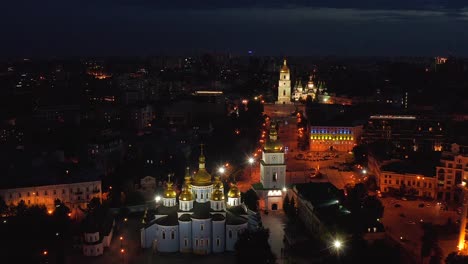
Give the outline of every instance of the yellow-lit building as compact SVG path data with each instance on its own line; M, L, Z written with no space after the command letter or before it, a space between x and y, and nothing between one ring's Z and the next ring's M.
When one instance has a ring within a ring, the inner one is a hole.
M315 125L310 127L310 151L343 151L347 152L352 151L353 147L357 145L359 139L362 133L362 126L323 126Z
M404 185L405 190L408 191L411 189L417 190L416 196L435 198L436 193L437 181L435 177L426 176L419 174L397 172L382 170L379 178L380 180L380 189L384 192L388 192L393 188L398 190Z

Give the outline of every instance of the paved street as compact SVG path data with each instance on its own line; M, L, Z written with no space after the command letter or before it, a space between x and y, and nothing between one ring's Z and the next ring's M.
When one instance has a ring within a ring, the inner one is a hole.
M430 222L436 225L444 225L450 217L454 223L458 219L458 215L453 211L441 211L440 206L434 202L412 201L407 201L397 200L394 198L382 198L381 200L385 208L382 222L386 228L387 234L391 236L394 240L399 241L402 246L408 251L417 256L416 259L420 259L421 238L423 234L423 231L420 224L421 219L425 222ZM444 257L448 254L456 249L456 236L441 237L439 245L440 245L443 251ZM423 202L426 206L422 208L417 206ZM395 204L401 204L399 208L395 207ZM404 237L402 242L399 237Z
M284 213L281 209L280 211L272 211L268 214L264 214L263 211L261 215L263 225L270 230L270 234L269 243L271 247L273 252L277 258L277 263L285 263L281 253L285 246L283 241L284 235L284 228L287 220Z

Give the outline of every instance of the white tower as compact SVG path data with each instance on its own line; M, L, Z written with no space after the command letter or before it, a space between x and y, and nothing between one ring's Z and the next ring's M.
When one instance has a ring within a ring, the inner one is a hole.
M263 188L270 189L278 189L280 190L285 187L286 167L284 155L284 149L282 144L277 138L277 131L274 124L272 124L270 129L269 138L264 147L262 154L262 159L260 162L260 171L261 181Z
M290 73L289 68L288 68L286 59L284 59L284 62L282 67L280 71L280 75L278 87L278 97L277 104L291 104L291 86Z

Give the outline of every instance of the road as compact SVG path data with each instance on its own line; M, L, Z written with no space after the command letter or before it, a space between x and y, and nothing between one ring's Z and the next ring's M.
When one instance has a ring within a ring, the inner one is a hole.
M434 202L412 201L407 201L397 200L394 198L380 198L385 207L384 216L381 220L385 227L387 234L391 236L394 240L399 241L403 248L415 255L416 259L420 259L421 242L421 238L423 235L423 231L421 227L421 220L424 222L430 222L436 225L444 225L450 217L454 223L459 218L455 211L441 211L440 206ZM448 254L456 249L456 239L444 238L440 238L440 245L443 251L444 259ZM417 205L423 203L427 206L421 208ZM398 208L394 204L399 204L402 206ZM399 238L403 237L403 241Z
M282 252L285 247L283 240L284 236L284 229L287 220L285 215L283 211L272 211L268 214L261 213L262 221L263 225L270 230L270 234L269 243L271 247L272 251L277 257L277 263L285 263Z

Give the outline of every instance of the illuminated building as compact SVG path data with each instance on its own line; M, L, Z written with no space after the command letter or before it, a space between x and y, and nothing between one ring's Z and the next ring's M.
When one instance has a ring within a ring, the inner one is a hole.
M372 115L364 126L364 130L362 136L361 141L366 144L378 141L384 141L391 142L398 150L415 151L441 151L446 140L447 121L442 118L429 116L403 115Z
M419 174L400 171L395 171L389 166L384 165L381 169L381 175L378 176L380 188L384 192L390 192L392 187L395 190L401 190L403 187L407 193L411 189L415 190L413 194L417 196L424 197L435 198L437 182L436 177Z
M4 199L6 204L10 204L17 205L20 201L24 201L26 206L39 205L45 205L48 210L55 211L55 200L58 199L71 209L73 219L82 217L82 211L78 208L86 208L88 203L94 198L101 200L102 196L101 187L101 181L98 173L96 170L69 165L70 166L60 166L64 164L56 166L49 164L46 166L33 166L34 172L34 177L23 175L18 175L14 186L0 190L0 196Z
M362 133L362 126L327 126L312 125L310 128L310 150L315 151L341 151L348 152L352 150L354 146L356 146L359 139Z
M279 104L291 104L291 88L290 71L287 65L287 62L285 58L283 64L283 65L280 71L280 75L278 87L278 99L276 103Z
M213 181L211 176L205 168L205 157L202 150L199 160L199 168L192 178L187 168L183 190L178 194L169 181L162 196L162 204L157 208L153 219L149 219L148 223L141 230L141 248L155 247L160 252L191 252L202 255L227 251L234 251L234 246L241 232L248 228L249 213L246 207L241 202L241 194L236 184L232 183L227 195L228 199L226 203L223 184L219 176Z
M307 87L302 87L301 81L299 80L297 81L295 86L294 87L293 97L294 101L305 101L309 95L313 99L311 100L316 100L320 103L331 103L330 98L326 91L327 89L322 81L317 83L313 80L315 75L310 75L309 80L306 86Z
M443 152L441 157L440 164L436 167L437 187L438 187L437 198L438 200L442 200L460 202L462 198L459 191L457 186L459 186L464 178L468 178L468 155L460 153L460 146L456 144L452 144L451 148L451 152Z
M267 210L280 210L283 206L283 199L284 195L282 191L286 186L285 177L286 179L286 168L284 148L283 144L276 138L278 134L274 124L272 124L270 129L269 140L266 142L262 152L262 158L260 162L260 178L261 182L253 185L253 187L259 196L260 200L260 206Z

